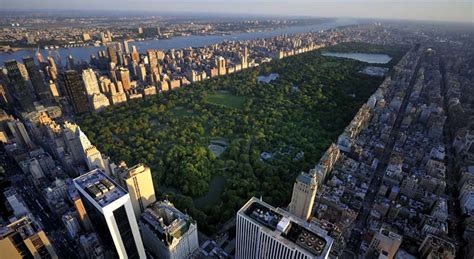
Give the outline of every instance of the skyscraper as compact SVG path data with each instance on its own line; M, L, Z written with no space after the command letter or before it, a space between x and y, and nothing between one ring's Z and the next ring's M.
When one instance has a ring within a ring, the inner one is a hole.
M75 113L80 114L88 111L88 104L86 90L83 83L82 79L78 72L74 70L69 70L64 73L64 77L66 92L71 103L74 109Z
M82 226L86 232L90 232L93 230L93 226L88 215L86 211L83 203L79 196L73 198L74 205L78 213L78 217Z
M4 227L0 228L0 253L2 258L50 258L54 259L58 257L53 247L45 233L33 222L27 217L23 217L9 224Z
M236 229L236 259L258 258L267 259L278 258L299 259L322 258L329 258L329 252L333 243L333 239L315 226L294 216L287 212L279 208L275 208L258 199L253 197L237 212Z
M218 57L216 63L217 61L218 74L221 75L225 75L227 71L226 70L226 60L222 57Z
M25 111L33 111L34 107L33 103L35 100L35 96L33 88L26 67L22 64L14 60L4 62L7 70L11 85L11 93L14 99L21 107Z
M309 220L312 215L314 203L315 198L318 184L315 176L309 173L301 173L296 179L294 184L292 197L291 202L289 206L289 212L298 217L304 220Z
M109 61L114 63L115 64L119 63L118 62L117 52L116 51L114 47L110 46L107 47L108 58L109 56Z
M125 68L121 68L117 70L117 76L118 80L120 80L122 84L124 91L128 91L131 87L129 70Z
M129 50L128 40L124 40L123 42L124 50L126 54L129 54L130 51Z
M145 210L141 217L139 224L145 246L156 258L167 259L189 258L192 253L199 248L198 233L196 222L192 218L176 209L173 204L166 200L154 204Z
M92 221L104 244L115 251L118 257L123 258L146 258L145 252L130 198L129 194L121 187L114 182L100 169L96 169L74 179L74 184L79 193L88 214Z
M95 72L91 69L84 69L82 73L82 78L84 82L86 92L89 98L89 99L95 94L99 94L101 93L99 87L97 79Z
M14 136L15 142L25 148L30 148L34 146L34 144L30 138L26 129L24 125L21 121L17 120L12 120L7 122L8 127L13 136Z
M145 211L146 207L156 201L155 193L150 168L140 163L130 168L125 168L119 177L123 187L128 190L135 214L136 217L139 218L141 213Z
M46 86L46 85L38 67L35 63L34 59L31 57L24 57L23 60L31 81L34 89L37 95L42 100L51 100L52 98L51 92L49 90Z

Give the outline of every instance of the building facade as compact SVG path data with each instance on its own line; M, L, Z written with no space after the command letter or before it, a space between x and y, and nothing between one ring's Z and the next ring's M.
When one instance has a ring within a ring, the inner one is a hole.
M74 179L74 184L84 204L86 211L105 245L111 250L115 249L116 255L121 258L146 258L145 252L135 216L129 195L124 189L114 182L100 169L96 169Z

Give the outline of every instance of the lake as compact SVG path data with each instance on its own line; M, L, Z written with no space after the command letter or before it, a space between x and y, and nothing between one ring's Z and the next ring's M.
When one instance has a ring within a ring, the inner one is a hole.
M356 53L328 52L323 52L322 55L325 56L332 57L336 57L352 59L372 64L387 64L392 58L389 56L385 54L380 54L360 53Z
M137 46L138 51L143 53L148 49L159 49L168 50L172 48L177 49L192 47L201 47L222 42L228 40L238 41L272 37L285 34L289 35L297 33L314 32L331 29L340 26L355 24L357 21L350 19L337 19L331 22L305 26L296 26L266 31L262 31L246 33L236 33L228 35L219 35L199 36L195 35L189 36L180 36L167 39L153 39L137 42L129 42L130 51L133 45ZM61 48L55 51L63 63L65 65L67 56L72 55L75 61L89 61L91 55L97 56L97 52L101 50L105 50L104 46L96 47L92 46L87 47ZM36 50L31 49L8 53L0 53L0 66L7 60L15 59L20 62L24 56L30 56L35 57ZM48 56L48 50L40 49L45 58Z

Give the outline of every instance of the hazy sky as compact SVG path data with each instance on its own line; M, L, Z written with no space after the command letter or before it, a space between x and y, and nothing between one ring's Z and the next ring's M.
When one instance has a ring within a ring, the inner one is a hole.
M229 13L259 15L305 15L329 17L351 17L386 18L455 21L474 23L474 0L353 0L0 0L0 10L13 8L28 9L38 8L45 9L69 9L92 10L113 10L156 11L161 13L182 11L200 13L206 12L219 13Z

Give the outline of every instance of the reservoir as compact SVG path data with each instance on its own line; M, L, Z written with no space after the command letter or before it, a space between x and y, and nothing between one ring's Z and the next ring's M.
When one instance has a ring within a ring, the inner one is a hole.
M237 33L226 35L218 35L200 36L196 35L188 36L180 36L167 39L152 39L136 42L129 42L129 46L131 51L131 46L135 45L140 53L144 53L148 49L157 49L168 50L172 48L177 49L192 47L201 47L226 41L236 41L249 40L261 38L267 38L284 34L289 35L297 33L314 32L331 29L340 26L355 24L358 22L351 19L336 19L335 21L305 26L296 26L276 29L274 30L243 33ZM60 57L61 63L66 64L66 58L71 54L75 61L89 61L91 55L97 56L97 52L101 50L105 50L104 46L95 47L93 46L86 47L60 48L51 52L54 57ZM0 67L5 61L13 59L21 62L23 57L28 56L35 57L36 48L18 51L11 53L0 53ZM48 56L49 50L40 49L41 52L45 58Z
M328 52L323 52L322 55L325 56L332 57L336 57L352 59L372 64L387 64L392 58L389 56L385 54L378 54L360 53L356 53Z

